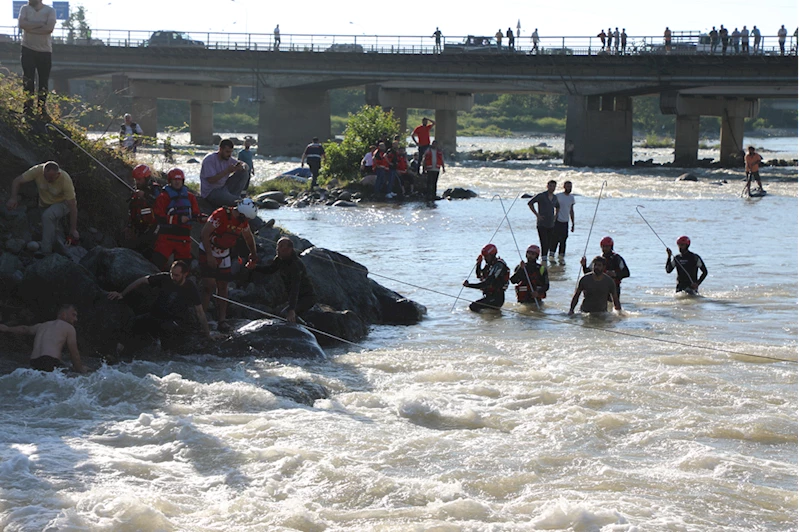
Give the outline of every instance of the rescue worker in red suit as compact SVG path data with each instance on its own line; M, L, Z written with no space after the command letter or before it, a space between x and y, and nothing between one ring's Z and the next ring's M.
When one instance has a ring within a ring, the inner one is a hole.
M157 224L153 210L155 202L161 191L160 185L153 179L150 167L144 164L140 164L132 169L132 176L136 185L129 199L129 224L125 230L126 241L125 246L138 252L149 260L151 258L156 237L156 230Z
M600 244L602 251L602 255L605 259L605 266L603 272L613 279L616 285L618 295L620 296L620 287L622 279L630 277L630 272L623 258L613 251L614 243L612 237L606 236L601 240ZM586 266L586 257L581 257L581 265L583 269L583 273L591 273L594 267L590 265Z
M479 289L483 291L484 297L477 301L473 302L469 305L470 311L479 312L484 309L490 309L499 310L504 303L506 290L509 284L509 269L504 260L497 256L498 251L496 245L488 244L482 248L481 254L477 258L476 273L481 282L471 283L467 280L463 282L463 287ZM484 259L486 266L482 265Z
M422 162L426 177L426 195L428 200L433 201L436 199L436 191L439 174L446 171L443 152L438 147L437 140L434 140L429 148L425 152Z
M245 267L250 270L254 269L258 260L255 241L248 222L257 216L257 207L249 197L239 201L235 207L224 206L217 209L209 216L203 228L201 237L199 263L204 286L203 309L206 313L214 290L222 298L228 298L228 284L232 279L231 270L232 266L231 251L240 238L244 238L250 252L248 260ZM215 304L217 309L217 330L224 333L229 332L230 328L226 321L227 301L218 298Z
M549 288L549 284L548 271L545 264L539 264L538 260L540 253L540 248L536 245L530 245L526 251L527 263L521 262L515 269L514 273L510 278L510 282L516 284L515 290L517 295L517 301L520 303L533 303L535 299L540 300L546 298L546 294Z
M167 174L167 184L156 200L154 208L155 217L158 224L157 235L153 251L152 262L163 271L169 271L170 262L169 257L174 255L173 260L180 260L191 261L191 224L193 220L202 221L202 216L195 196L184 186L185 176L184 172L178 168L173 168Z

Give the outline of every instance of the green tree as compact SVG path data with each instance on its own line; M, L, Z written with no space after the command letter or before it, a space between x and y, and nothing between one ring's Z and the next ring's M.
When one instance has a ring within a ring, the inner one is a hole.
M83 39L87 40L91 38L91 30L86 19L87 12L83 6L78 6L76 10L71 12L67 20L62 23L62 27L68 30L67 41L68 44L73 44L77 33L77 37Z
M364 105L357 114L349 114L342 143L328 142L325 146L326 157L323 169L324 175L346 180L354 178L358 173L361 159L368 149L369 145L381 138L392 138L399 133L399 123L392 112L384 112L381 107Z

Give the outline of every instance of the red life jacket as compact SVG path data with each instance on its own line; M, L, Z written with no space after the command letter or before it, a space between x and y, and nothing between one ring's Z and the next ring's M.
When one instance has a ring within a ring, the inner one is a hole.
M142 232L155 225L156 221L152 204L147 200L146 196L141 198L134 192L131 197L129 205L130 221L134 230Z
M443 154L441 150L437 150L433 148L428 148L425 152L423 160L423 163L425 170L440 170L443 164ZM436 157L435 166L433 163L433 155L434 151L436 153Z
M373 168L377 168L379 167L383 168L387 170L389 167L389 162L386 156L386 153L381 153L379 149L373 152Z
M235 207L222 207L214 211L209 219L217 218L220 222L219 226L214 229L210 236L210 241L211 245L218 249L224 250L233 248L242 234L249 226L249 222L245 216L243 220L240 220L238 214L233 214Z
M543 274L546 268L543 264L539 267L532 271L527 270L527 275L525 275L520 283L515 286L518 303L525 303L532 302L534 298L541 299L545 299L547 294L538 292L533 288L535 287L543 285ZM532 287L528 282L528 276Z

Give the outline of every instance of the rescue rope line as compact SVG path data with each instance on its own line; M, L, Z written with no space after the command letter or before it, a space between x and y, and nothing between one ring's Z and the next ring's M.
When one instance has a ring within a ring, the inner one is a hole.
M55 131L78 148L98 164L129 189L135 192L135 188L129 184L110 169L81 146L60 129L51 123L47 123L46 127Z
M585 246L584 251L582 257L586 257L587 250L597 214L603 191L607 183L607 180L604 180L601 186L598 196L591 224L589 228L589 232L587 237ZM582 268L581 267L578 277L577 282L578 284L580 279L583 274Z
M642 213L637 209L642 208L646 208L642 205L636 206L636 211L662 244L668 250L669 248L654 229L645 218ZM681 268L683 272L687 275L692 284L696 284L693 278L683 265L678 262L672 254L671 259L673 264L675 264Z

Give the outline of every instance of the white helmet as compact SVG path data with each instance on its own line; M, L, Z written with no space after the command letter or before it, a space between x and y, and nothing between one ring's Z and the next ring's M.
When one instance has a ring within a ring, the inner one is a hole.
M254 219L257 215L257 208L252 199L248 198L244 198L238 203L236 207L238 212L242 214L249 219Z

